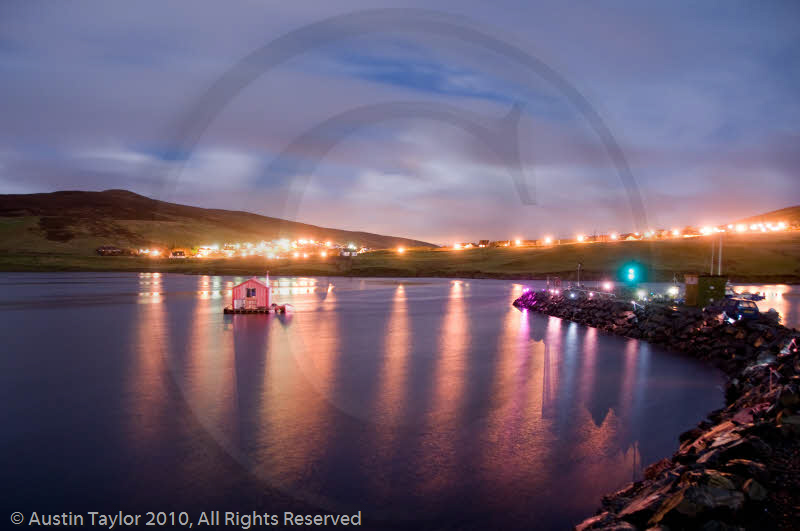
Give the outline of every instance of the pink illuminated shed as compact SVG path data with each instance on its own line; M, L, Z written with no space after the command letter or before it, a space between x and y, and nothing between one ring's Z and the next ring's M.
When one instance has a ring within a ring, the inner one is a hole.
M251 309L268 308L270 305L270 287L257 278L253 277L233 287L232 292L232 309Z

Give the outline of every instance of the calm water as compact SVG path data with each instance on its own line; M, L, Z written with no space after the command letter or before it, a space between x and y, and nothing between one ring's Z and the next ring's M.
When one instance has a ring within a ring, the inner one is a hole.
M0 462L3 511L62 511L235 510L243 512L362 511L365 527L562 529L593 513L601 496L636 478L644 465L673 452L679 434L722 404L721 375L704 365L636 341L602 334L595 329L519 311L509 305L524 287L511 281L426 279L273 279L276 300L294 303L296 312L288 316L222 315L228 287L238 278L148 274L0 274L0 324L3 346L0 364Z

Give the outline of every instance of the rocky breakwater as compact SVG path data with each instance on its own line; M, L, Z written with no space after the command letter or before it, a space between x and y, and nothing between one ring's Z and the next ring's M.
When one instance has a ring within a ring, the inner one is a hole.
M800 525L800 359L797 348L798 332L780 325L772 315L763 315L757 319L729 323L713 312L656 303L640 304L574 292L556 295L541 291L526 293L514 302L515 306L595 327L605 331L662 345L712 363L727 374L726 407L713 412L696 427L679 436L679 448L673 455L647 467L643 479L603 498L597 514L576 526L577 530L690 529L724 530L733 529L798 529Z

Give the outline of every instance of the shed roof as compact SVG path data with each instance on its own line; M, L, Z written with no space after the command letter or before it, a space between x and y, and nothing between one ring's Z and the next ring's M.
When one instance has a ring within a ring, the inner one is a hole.
M236 287L243 285L250 282L255 282L262 286L263 287L268 287L264 282L259 279L255 277L251 277L251 278L246 280L235 286Z

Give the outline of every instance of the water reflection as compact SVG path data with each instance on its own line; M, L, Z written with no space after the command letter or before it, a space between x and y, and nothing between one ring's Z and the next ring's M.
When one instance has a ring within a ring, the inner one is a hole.
M382 364L378 373L379 389L373 418L384 432L384 436L389 437L394 431L393 426L400 421L405 404L406 384L408 358L411 348L411 331L407 300L404 288L402 284L395 289L389 318L387 322L384 334L384 345L382 357Z
M760 311L765 312L773 308L781 315L783 324L789 327L800 327L800 291L798 291L798 286L792 286L783 284L775 285L751 285L746 284L735 286L735 292L742 293L746 292L763 295L765 300L757 301L756 303Z
M430 493L442 490L454 481L453 477L457 464L457 440L453 435L461 413L461 402L465 379L466 348L469 343L471 335L465 310L465 290L469 288L460 280L455 280L451 283L435 349L432 353L434 358L433 377L433 394L432 401L426 415L426 429L419 444L426 449L424 463L417 463L420 482L418 487L422 492ZM429 459L429 455L436 455L434 460Z
M125 430L136 447L146 447L158 442L159 429L166 413L164 409L166 380L164 354L170 339L166 308L159 295L149 291L142 291L139 295L148 295L147 299L139 299L137 317L131 322L135 329L137 340L132 353L130 370L131 378L126 380L127 387L126 396L130 398L129 407L132 413L129 424ZM153 277L151 273L143 273L139 275L140 289L148 289L153 282L160 284L160 277Z
M326 313L332 313L293 326L293 316L282 315L264 316L270 319L267 358L263 374L264 383L259 418L258 440L254 442L257 473L273 484L304 499L324 498L328 494L322 492L316 473L329 441L332 420L331 403L336 391L336 365L340 352L340 340L335 297L328 296L325 301ZM248 314L236 317L249 318Z
M183 437L209 437L231 453L244 471L300 499L356 505L395 516L410 511L429 519L446 512L476 513L484 529L501 519L509 527L565 527L594 508L600 495L618 488L641 472L641 466L674 451L674 437L716 406L721 394L709 384L717 374L690 360L653 352L647 345L508 306L525 288L519 283L424 281L432 285L416 286L412 280L393 283L343 279L322 285L313 279L272 279L273 286L289 290L279 302L292 302L298 310L292 315L221 315L226 293L237 279L208 276L182 278L176 288L169 278L140 276L136 281L141 294L134 325L137 333L127 387L135 417L127 420L132 443L145 449L167 435L178 411L164 387L174 377L179 394L202 427L179 430ZM198 456L172 468L182 477L202 479L211 466ZM658 430L648 420L659 417Z

